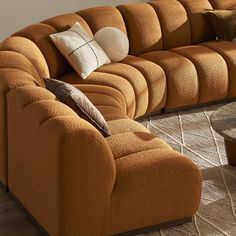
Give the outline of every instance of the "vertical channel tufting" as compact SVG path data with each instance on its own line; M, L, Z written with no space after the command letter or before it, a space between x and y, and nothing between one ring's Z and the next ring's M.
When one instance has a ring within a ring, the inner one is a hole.
M200 43L203 42L216 39L215 38L215 34L212 29L204 13L206 9L212 9L212 7L208 0L197 0L199 1L193 0L178 0L185 8L186 12L187 12L190 23L191 28L192 44Z
M162 37L160 23L155 11L149 4L143 3L133 4L121 5L117 7L121 13L123 17L125 22L130 43L130 50L129 54L133 55L137 55L146 52L154 50L161 50L163 42L162 41Z
M120 13L115 7L109 6L105 6L103 7L97 7L86 9L77 12L75 13L79 15L80 16L87 22L91 29L94 34L99 30L104 27L114 27L119 29L126 34L126 27L123 19Z
M162 29L163 45L164 49L191 44L191 33L190 24L185 9L181 3L176 0L157 0L149 3L155 10L159 18Z
M84 19L78 15L73 13L70 13L66 14L52 17L42 21L42 23L47 24L55 28L59 32L67 30L74 24L78 21L88 34L92 35L92 32L88 25Z
M38 47L40 49L46 60L49 68L50 76L56 78L57 78L68 72L69 68L71 68L66 60L59 52L52 42L49 37L50 34L57 33L57 30L51 26L41 23L37 24L31 25L15 33L14 36L19 36L27 38L34 42Z
M209 1L215 10L216 9L229 9L236 8L236 0L209 0Z
M42 53L35 43L28 39L23 37L19 37L13 36L8 38L2 42L0 47L0 51L9 51L17 53L22 55L30 61L33 65L37 71L39 76L42 78L45 77L49 77L49 71L47 63Z

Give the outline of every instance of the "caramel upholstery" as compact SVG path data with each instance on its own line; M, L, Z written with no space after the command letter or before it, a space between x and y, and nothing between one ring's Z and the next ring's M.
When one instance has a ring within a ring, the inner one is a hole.
M137 122L130 119L116 119L108 121L108 125L113 135L118 134L129 132L144 132L148 133L149 131L144 126Z
M209 0L212 5L214 9L231 9L236 7L236 1L234 0L223 0L225 1L217 0Z
M0 114L2 114L0 117L0 151L1 149L0 156L0 179L3 184L7 186L8 184L8 172L7 174L8 166L8 152L7 147L8 143L7 138L7 96L8 92L12 89L20 86L33 85L39 85L44 87L44 83L40 78L36 71L36 66L34 67L32 63L22 54L12 51L1 51L7 49L5 46L9 41L8 39L6 44L2 43L0 53L0 89L1 93L0 106ZM37 50L35 51L36 55L39 56L39 60L37 64L41 62L45 65L47 64L40 60L42 59L40 54L37 55ZM46 71L47 67L42 69ZM15 47L20 46L16 44Z
M172 49L174 52L186 57L195 65L198 76L199 86L199 94L198 103L205 103L210 101L223 99L227 97L228 87L228 71L226 63L222 56L214 51L202 46L186 46L181 48Z
M156 64L148 60L146 60L142 58L129 55L129 56L125 58L122 62L132 66L133 67L139 70L143 75L146 81L148 88L148 96L149 96L147 112L151 112L158 111L165 106L166 100L166 77L164 72L162 68Z
M166 221L170 219L180 219L184 217L184 215L192 215L197 211L196 207L199 203L199 187L197 183L200 179L199 173L195 168L194 164L180 154L167 149L152 149L147 151L129 155L124 158L119 158L116 162L116 183L113 191L112 200L112 219L114 219L114 223L110 225L112 234L118 231L121 224L127 232L131 228L145 227L145 225L154 225L157 218L158 219ZM174 210L172 207L173 199L175 207ZM183 184L187 187L182 189ZM191 199L191 204L189 203L189 199ZM154 188L157 191L153 192ZM160 158L155 158L157 156Z
M42 93L41 89L25 87L12 90L8 97L10 105L8 107L10 120L9 155L13 159L9 158L10 172L12 176L9 181L9 185L11 189L19 199L25 199L24 203L30 211L36 218L48 231L52 235L81 235L85 232L104 232L103 226L106 216L105 212L109 204L109 197L113 187L115 179L115 163L110 148L102 136L97 132L95 128L80 118L69 108L53 99L49 99L45 93L41 94L41 100L35 99L31 94L37 89L37 93ZM17 152L24 152L23 159L14 157L18 156ZM88 214L88 206L90 206L89 222L84 213ZM14 142L22 142L13 149ZM36 150L49 150L46 152L39 152ZM20 123L17 117L23 117ZM28 160L28 155L32 155L32 159ZM74 160L79 159L80 161L75 164ZM24 166L24 174L22 175L22 166ZM30 154L33 149L36 155ZM90 143L92 148L87 148ZM32 177L28 178L29 172ZM85 180L87 185L82 184ZM58 202L63 203L58 206ZM24 139L20 138L23 134ZM61 218L60 223L57 219ZM27 197L31 194L31 198ZM35 183L38 183L36 188ZM78 229L75 234L75 229Z
M93 33L95 33L99 30L104 27L115 27L119 29L124 33L126 34L126 27L123 19L120 13L115 7L107 6L105 7L101 7L91 8L83 10L76 12L82 17L83 17L90 27Z
M125 156L144 151L154 149L171 149L166 143L158 138L153 136L153 135L146 132L124 132L126 133L122 133L114 135L113 135L107 138L106 139L111 148L114 158L115 159L121 158Z
M113 74L118 76L121 77L129 82L134 90L135 95L136 107L134 118L141 116L145 114L148 106L148 89L146 81L142 74L136 69L133 67L126 64L118 63L113 63L111 64L105 65L96 70L99 72Z
M125 103L125 107L127 115L131 118L133 118L135 114L136 105L134 88L132 86L127 80L119 76L100 72L94 72L85 80L79 80L79 76L75 73L69 74L62 77L61 76L61 80L72 84L84 84L101 85L111 87L117 90L123 95Z
M9 51L18 53L27 58L29 62L27 63L31 63L34 65L30 68L37 70L38 73L40 77L49 77L49 71L48 66L42 53L36 45L31 41L26 38L22 37L15 37L13 36L2 42L0 49L2 51ZM4 60L3 63L5 63Z
M122 5L115 7L108 6L91 8L46 19L40 23L29 26L17 32L0 44L0 179L24 206L41 226L52 236L105 235L112 235L192 217L198 209L201 195L201 175L198 169L188 158L173 150L163 140L153 135L143 126L133 119L152 113L178 109L236 97L236 44L231 42L215 41L215 35L204 15L205 8L233 8L236 0L157 0L147 3L138 3ZM127 34L130 44L129 55L120 62L104 65L89 75L86 80L82 80L59 52L50 40L49 35L66 29L78 21L90 35L107 26L115 27ZM52 77L72 84L86 94L104 116L112 133L109 137L105 138L92 126L80 117L71 109L57 100L53 94L46 90L42 79L46 77Z
M224 59L227 65L228 71L228 96L229 98L233 98L236 97L236 79L235 81L236 75L236 57L235 59L236 51L236 45L235 43L227 42L218 42L210 41L212 42L207 42L203 44L205 46L219 53ZM224 82L227 83L227 80Z
M66 14L58 16L52 17L43 21L42 22L42 23L47 24L51 26L57 30L59 32L67 30L71 27L72 27L74 23L79 22L81 26L85 29L88 34L92 35L92 32L87 23L84 19L76 14L72 14L72 13L70 14Z
M164 49L166 49L179 46L191 44L191 34L190 25L185 8L176 0L158 0L156 1L150 2L150 4L155 10L159 18L159 19L161 26L162 31L163 45Z
M14 36L18 36L26 38L34 42L38 47L41 51L45 58L50 72L50 76L56 78L62 75L68 71L71 67L63 56L61 55L52 42L49 37L49 35L57 32L54 27L41 23L40 24L36 24L25 28L15 33Z
M135 55L146 52L147 51L158 50L162 49L162 37L160 25L159 20L153 8L149 5L145 3L139 3L141 4L136 4L122 5L118 7L125 21L128 35L130 42L130 54Z
M192 43L194 44L215 39L216 36L204 15L205 10L208 9L212 9L212 7L208 0L180 0L181 4L184 6L188 16L190 22Z
M165 107L168 109L179 107L183 107L191 105L197 104L198 98L198 78L196 70L193 64L186 58L175 53L168 51L155 51L153 52L143 54L140 56L157 64L162 67L165 72L167 79L167 94L168 94L166 103Z

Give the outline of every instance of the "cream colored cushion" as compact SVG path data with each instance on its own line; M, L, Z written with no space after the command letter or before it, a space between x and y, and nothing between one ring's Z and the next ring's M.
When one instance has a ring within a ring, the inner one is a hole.
M66 58L78 74L84 79L92 72L103 65L110 63L110 60L106 54L100 46L96 42L92 37L88 35L81 25L77 21L69 30L62 32L50 35L50 37L56 46L59 50Z
M120 30L116 28L112 27L105 27L100 30L93 36L96 41L103 49L112 62L118 62L122 60L127 57L129 50L129 41L127 36Z

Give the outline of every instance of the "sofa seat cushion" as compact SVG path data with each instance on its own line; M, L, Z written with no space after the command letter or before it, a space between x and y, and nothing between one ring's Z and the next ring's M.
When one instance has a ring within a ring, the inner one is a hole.
M108 121L109 121L121 119L128 119L128 116L118 108L117 108L113 106L104 106L100 105L95 107L97 107L97 108L103 116L107 122Z
M159 111L165 106L166 100L166 90L167 92L166 78L164 70L158 65L154 63L153 62L140 57L130 55L121 62L127 64L135 68L141 72L145 79L148 87L148 95L149 99L148 104L147 113L158 111Z
M144 132L149 133L149 130L146 128L141 124L133 120L129 119L118 119L116 120L111 120L107 122L108 125L110 130L113 135L118 134L129 132Z
M122 158L116 159L116 179L114 188L112 193L111 218L109 236L123 231L123 232L158 224L173 221L173 220L186 218L186 216L192 216L196 211L199 205L199 201L201 194L201 175L199 170L190 160L179 153L170 149L162 148L157 148L128 155Z
M146 53L139 56L154 63L160 66L164 70L167 80L167 98L165 108L170 109L181 107L185 107L191 105L197 104L198 98L198 78L196 70L194 66L191 61L184 57L173 52L167 51L155 51Z
M227 41L211 41L201 44L215 51L221 55L224 59L226 62L228 69L228 97L231 98L236 96L236 79L235 81L236 75L236 43L231 42Z
M124 99L121 93L118 91L112 88L106 86L94 85L75 85L75 87L76 87L82 91L92 102L95 106L109 106L114 107L118 109L123 113L127 112L126 111L125 107L126 108Z
M203 46L199 45L188 46L180 47L172 49L172 51L189 59L194 65L196 69L198 77L198 83L199 91L198 104L201 104L217 100L223 99L227 97L228 89L228 69L225 61L222 56L213 50Z
M101 85L83 84L74 84L74 86L84 93L89 99L97 108L101 113L107 122L109 120L123 119L127 119L128 117L126 114L126 106L124 98L122 94L117 90L111 87Z
M147 150L154 149L167 149L167 150L171 149L169 145L167 145L164 141L157 137L149 133L145 132L125 132L127 133L122 133L114 135L111 136L106 138L107 141L110 147L115 159L122 158L122 157Z
M136 106L134 118L144 115L146 113L148 105L148 88L147 83L144 77L141 72L135 68L129 65L122 63L110 63L112 64L105 65L97 69L96 71L100 72L107 73L122 77L123 78L128 81L133 88L135 94Z
M119 76L106 73L98 72L92 72L86 80L82 80L76 73L71 73L63 76L60 79L65 82L78 86L78 88L86 94L96 106L105 104L98 104L93 100L93 96L90 95L88 89L87 92L83 89L89 88L86 86L90 85L90 91L94 91L92 87L96 88L94 93L96 94L103 93L107 94L112 101L116 100L121 102L122 111L125 111L125 114L129 116L127 117L134 118L136 103L134 90L131 84L125 79ZM109 103L107 105L111 105L107 99L104 101Z

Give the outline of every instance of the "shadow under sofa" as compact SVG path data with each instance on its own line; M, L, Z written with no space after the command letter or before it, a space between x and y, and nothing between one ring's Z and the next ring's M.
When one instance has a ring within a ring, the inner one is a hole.
M164 109L169 110L198 105L236 97L235 63L236 44L224 41L214 41L215 36L203 13L205 9L220 8L229 8L236 5L236 1L223 1L191 0L160 0L149 3L129 4L116 7L97 7L50 18L40 23L29 26L19 31L0 44L0 87L1 93L0 106L1 112L0 121L1 125L0 148L0 179L20 203L50 235L112 235L149 227L155 225L164 226L168 223L181 223L195 214L199 206L201 194L201 174L195 164L186 157L170 148L164 141L153 135L144 127L133 119ZM65 30L77 21L92 35L104 26L116 27L127 34L130 42L130 55L121 62L103 66L94 72L85 80L80 79L49 39L50 34ZM56 78L74 85L84 92L102 113L108 123L113 135L105 138L91 125L80 117L71 109L57 100L55 96L46 89L42 78Z

